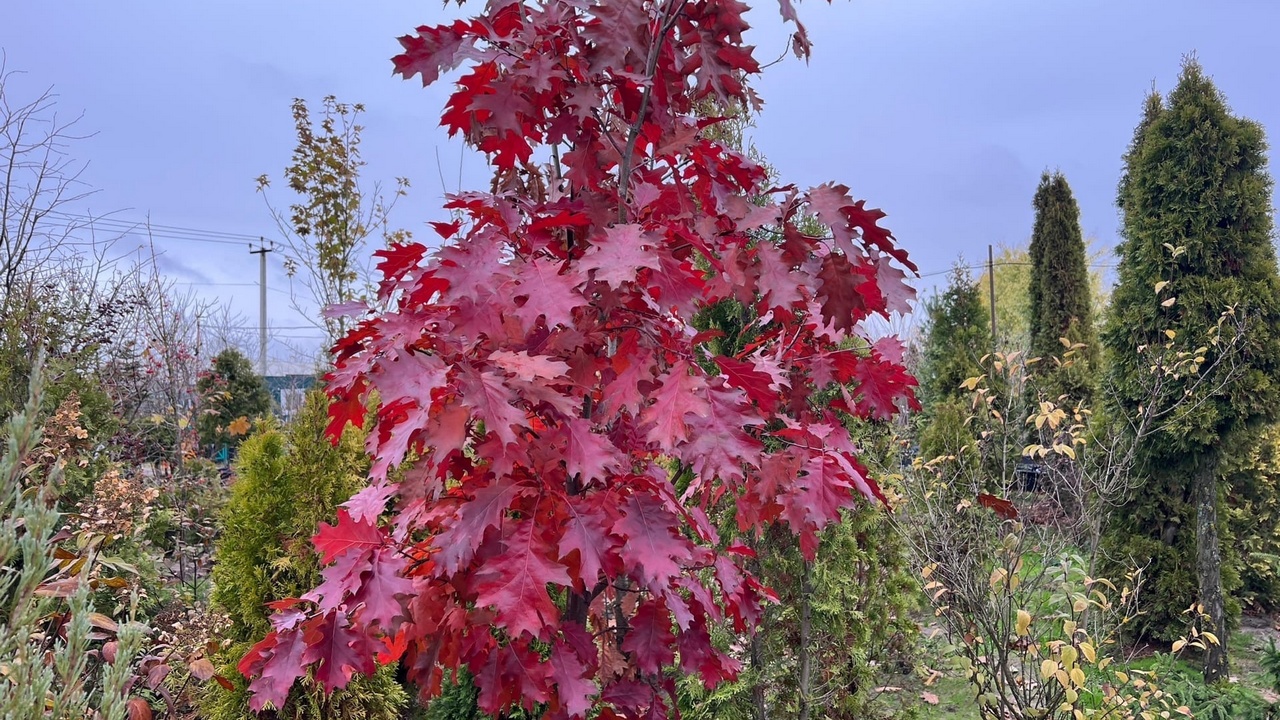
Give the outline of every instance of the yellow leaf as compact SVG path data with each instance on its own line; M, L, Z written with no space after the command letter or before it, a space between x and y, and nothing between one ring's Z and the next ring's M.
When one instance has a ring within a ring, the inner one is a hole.
M1028 635L1029 627L1032 619L1030 614L1024 610L1017 610L1017 616L1015 626L1016 634L1019 636L1024 636Z
M1040 673L1042 680L1047 680L1055 674L1059 667L1058 663L1051 659L1046 659L1042 661L1040 668Z
M228 424L227 430L230 435L235 436L239 436L246 435L251 428L251 424L247 417L241 416Z
M1129 683L1130 679L1126 673L1119 671L1115 671L1115 675L1118 680L1122 683Z
M1202 631L1201 635L1208 640L1211 644L1216 645L1220 645L1220 641L1216 635L1208 631Z
M1073 683L1077 687L1084 687L1086 682L1085 673L1081 668L1075 667L1070 672L1070 677Z
M1069 704L1074 704L1078 699L1078 693L1074 690L1070 688L1065 688L1065 694L1066 702Z
M997 585L1005 580L1008 574L1005 568L998 567L992 570L989 582L989 586L993 588Z
M1084 598L1078 598L1073 604L1073 612L1080 613L1086 610L1088 606L1088 601Z
M1096 654L1096 650L1092 644L1087 642L1082 642L1079 647L1081 652L1090 663L1097 663Z
M1165 336L1170 340L1176 339L1177 332L1171 329L1166 329L1164 332Z
M1156 293L1158 293L1165 287L1169 284L1169 281L1160 281L1155 284L1154 288Z
M1073 637L1077 628L1077 622L1070 620L1066 620L1063 624L1063 633L1069 638Z
M152 414L149 419L154 424L159 425L164 423L165 419L162 415L158 414Z
M189 426L190 422L188 418L184 416L178 418L178 427L181 429L185 429Z
M1073 646L1067 646L1062 649L1061 656L1062 662L1069 667L1075 664L1079 656L1078 652Z
M1171 649L1173 653L1177 653L1183 649L1187 644L1185 640L1179 639L1173 643Z
M95 612L90 612L88 616L90 624L97 628L111 632L115 632L119 629L117 623L109 617L101 613Z
M1172 297L1161 302L1161 307L1170 307L1176 303L1176 297Z

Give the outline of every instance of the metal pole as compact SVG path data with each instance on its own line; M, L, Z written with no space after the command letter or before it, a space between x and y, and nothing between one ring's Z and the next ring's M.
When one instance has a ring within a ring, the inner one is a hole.
M275 248L269 248L265 245L265 241L260 238L260 245L258 249L250 249L250 253L259 255L260 259L260 320L259 333L260 337L259 358L260 372L264 378L267 374L267 267L266 254L270 252Z
M988 270L989 284L991 333L992 347L993 352L998 348L996 339L997 333L996 296L994 280L994 271L993 250L992 245L988 244Z

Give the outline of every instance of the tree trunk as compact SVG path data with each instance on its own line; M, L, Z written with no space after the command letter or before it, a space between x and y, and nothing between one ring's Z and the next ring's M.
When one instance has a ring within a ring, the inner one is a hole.
M766 660L763 640L765 633L769 631L770 608L766 607L762 613L760 624L752 634L750 646L750 660L753 671L754 681L752 688L752 700L755 720L768 720L765 675ZM764 573L762 562L763 545L752 536L748 536L747 545L754 553L754 557L750 562L751 571L758 578L763 577Z
M752 700L755 720L767 720L766 700L764 680L763 675L765 662L763 650L763 645L760 628L752 635L750 647L750 659L752 667L755 671L755 681L752 688Z
M811 680L811 620L812 564L806 560L803 564L803 571L801 593L800 638L800 646L798 650L799 664L799 676L798 683L799 707L798 720L809 720L811 712L811 699L812 695Z
M1229 663L1227 651L1228 632L1221 574L1221 552L1218 533L1217 484L1218 453L1214 451L1205 455L1195 471L1193 493L1195 498L1197 543L1196 564L1199 587L1200 602L1207 617L1208 628L1221 641L1217 644L1206 643L1204 679L1207 684L1226 680L1229 675Z

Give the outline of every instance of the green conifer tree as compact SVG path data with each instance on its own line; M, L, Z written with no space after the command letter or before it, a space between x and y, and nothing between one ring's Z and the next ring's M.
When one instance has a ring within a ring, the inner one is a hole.
M303 409L285 430L269 425L246 440L240 450L231 499L224 510L215 568L213 602L228 614L232 623L227 635L232 644L220 655L222 674L236 683L230 692L212 684L204 700L205 717L214 720L251 720L246 683L234 666L252 644L269 630L267 601L300 596L321 582L319 560L309 541L320 521L334 522L338 506L364 485L368 464L359 430L349 427L335 448L323 434L327 423L327 398L319 389L308 394ZM394 720L409 702L406 691L395 679L393 666L385 666L372 676L356 676L347 687L327 696L318 684L304 678L272 717L282 720Z
M1186 61L1176 90L1163 103L1157 94L1149 97L1126 161L1118 199L1124 218L1117 287L1102 341L1109 352L1115 410L1133 418L1151 398L1151 348L1205 349L1203 366L1214 378L1187 373L1174 383L1179 405L1142 444L1143 470L1150 479L1118 517L1113 550L1149 563L1147 588L1155 593L1150 629L1157 634L1174 635L1185 620L1176 614L1197 596L1221 641L1206 653L1205 680L1225 679L1228 669L1226 648L1230 606L1226 591L1239 582L1229 552L1221 543L1219 513L1221 448L1276 415L1278 400L1276 379L1280 366L1280 286L1271 239L1270 190L1263 131L1258 124L1231 115L1221 94L1194 60ZM1229 308L1231 323L1219 334L1220 320Z
M947 288L942 294L931 297L924 302L925 318L920 364L918 374L921 400L927 409L943 401L967 398L967 392L960 387L966 379L983 373L981 360L992 348L988 312L982 304L979 288L962 262L958 262L950 273Z
M205 400L204 412L197 423L201 445L237 447L243 438L243 433L232 432L233 423L242 418L251 420L271 413L273 401L264 378L256 373L250 360L235 348L227 348L215 356L210 369L197 380L197 390Z
M1087 267L1087 253L1079 222L1079 209L1065 177L1059 172L1044 172L1034 199L1035 222L1029 249L1031 267L1028 289L1028 323L1030 338L1030 356L1040 358L1040 362L1032 366L1040 390L1052 398L1064 394L1077 401L1087 401L1091 395L1093 358L1096 354L1092 312L1090 279ZM1064 363L1064 356L1070 348L1061 343L1062 338L1068 339L1070 345L1083 344L1083 351L1075 352L1071 362Z

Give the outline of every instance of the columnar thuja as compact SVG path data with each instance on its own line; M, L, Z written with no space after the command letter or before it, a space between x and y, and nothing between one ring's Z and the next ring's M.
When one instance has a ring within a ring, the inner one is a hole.
M441 123L489 156L496 172L492 191L454 194L445 205L458 220L434 225L444 242L437 252L413 242L381 251L379 300L334 348L331 433L362 422L374 390L370 483L313 539L327 566L324 584L303 598L279 602L273 631L241 661L260 707L281 702L296 677L310 669L329 688L382 662L401 661L427 695L439 689L443 671L466 666L477 680L482 710L542 706L549 717L636 717L674 714L669 666L698 674L708 686L735 675L740 663L712 644L709 629L720 622L749 633L771 593L741 567L749 550L708 522L709 511L732 506L740 533L781 521L797 534L806 557L816 552L817 533L859 496L880 496L837 413L884 420L915 399L896 339L856 342L869 315L905 311L912 294L901 268L916 269L871 211L840 185L767 187L761 167L701 133L718 119L699 117L694 105L709 98L723 106L758 102L743 80L760 69L742 38L746 6L732 0L491 2L481 16L405 36L396 71L432 83L445 71L465 66ZM760 333L739 355L700 364L699 346L709 338L688 323L698 309L729 297L755 306ZM802 233L799 220L810 213L829 229L828 237ZM814 392L840 385L835 402L814 403ZM804 56L809 45L798 22L794 47Z

